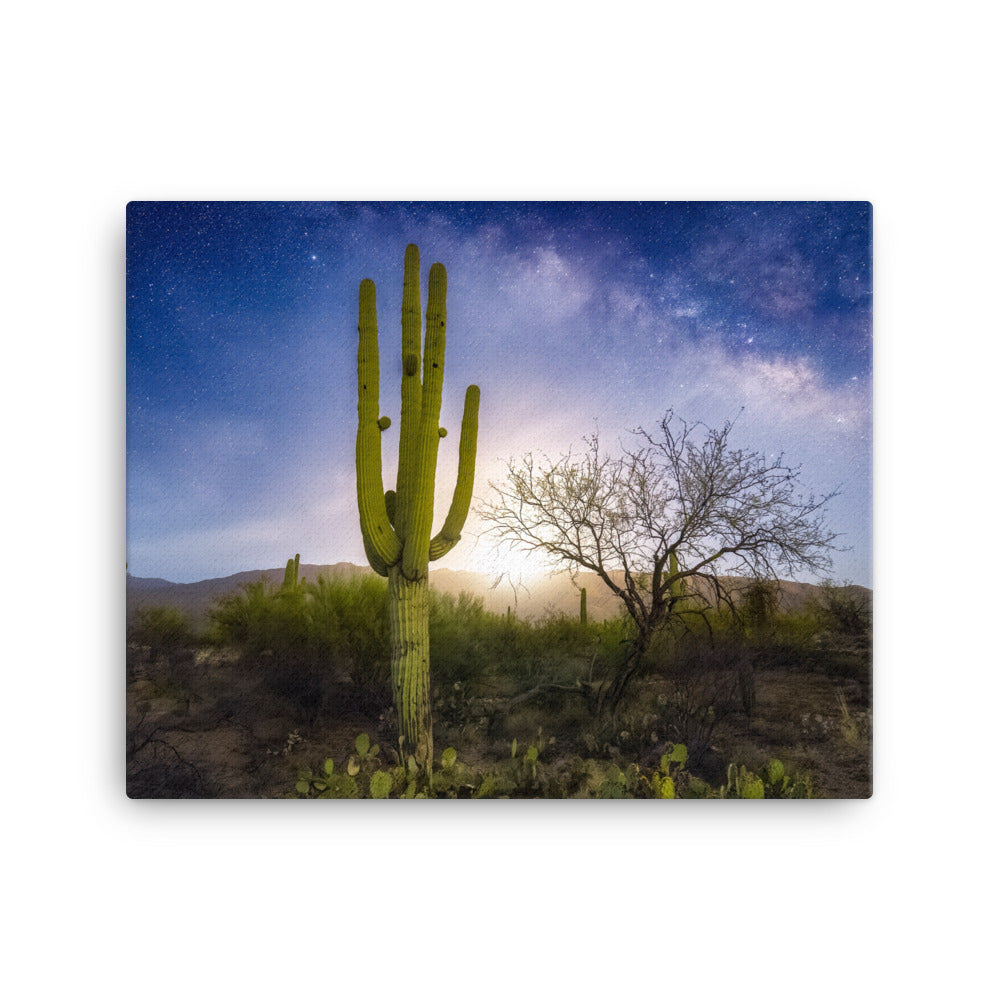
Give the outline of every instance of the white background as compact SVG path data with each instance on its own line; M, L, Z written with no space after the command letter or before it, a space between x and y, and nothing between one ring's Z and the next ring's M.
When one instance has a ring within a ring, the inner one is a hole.
M979 995L995 977L986 962L995 942L996 840L989 810L996 778L997 641L995 637L996 189L996 63L984 4L770 3L661 4L351 4L179 3L163 6L114 3L23 5L6 14L4 31L3 398L7 453L3 756L6 793L4 892L9 995L115 997L361 995L638 997L648 995L799 997ZM876 795L871 801L798 803L431 803L379 807L376 803L128 802L123 792L124 424L124 205L131 199L868 199L876 206Z

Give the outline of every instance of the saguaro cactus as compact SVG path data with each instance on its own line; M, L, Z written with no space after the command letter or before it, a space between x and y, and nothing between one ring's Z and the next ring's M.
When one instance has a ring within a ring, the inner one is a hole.
M388 578L393 692L404 758L412 754L421 768L430 769L433 753L430 688L428 562L442 557L458 542L472 499L480 391L475 384L467 388L460 436L458 477L450 508L440 532L431 538L438 444L447 431L439 426L444 367L447 281L445 268L438 262L430 268L422 380L419 253L412 243L405 251L402 315L402 403L396 491L383 491L380 435L391 423L379 410L379 363L375 284L366 278L359 288L358 425L356 453L358 506L365 552L374 571Z
M588 621L587 612L587 592L585 587L581 587L580 592L580 624L586 626Z
M680 571L679 562L676 551L671 551L669 557L669 576L675 578L670 581L669 588L669 592L672 598L677 599L683 598L687 591L684 578L678 577Z
M284 577L281 590L286 592L295 590L298 584L299 554L297 553L293 559L289 559L286 565Z

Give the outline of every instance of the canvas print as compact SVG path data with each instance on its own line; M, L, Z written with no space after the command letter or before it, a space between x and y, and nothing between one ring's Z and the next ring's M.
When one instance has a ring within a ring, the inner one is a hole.
M447 799L574 798L718 799L867 798L872 792L872 205L862 202L148 202L127 205L126 793L133 798Z

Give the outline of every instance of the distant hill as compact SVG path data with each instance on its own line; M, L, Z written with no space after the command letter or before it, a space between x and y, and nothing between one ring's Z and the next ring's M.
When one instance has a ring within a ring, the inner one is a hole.
M537 577L522 585L504 578L497 579L487 574L443 568L430 571L431 589L456 597L463 592L481 598L487 611L504 614L509 608L522 618L540 618L551 614L576 616L579 611L579 585L587 588L588 615L596 621L620 614L621 604L594 573L581 573L574 584L568 573ZM185 584L175 583L157 578L126 577L126 615L129 622L139 608L151 606L170 606L180 609L198 624L206 623L209 610L219 598L239 590L243 585L265 578L277 586L282 582L285 570L281 568L241 572L230 576ZM816 585L781 580L778 605L785 611L798 611L821 590ZM372 570L349 563L329 565L302 564L299 571L302 578L314 581L321 575L333 578L349 578L373 574ZM868 588L853 586L859 595L872 596ZM738 589L745 581L734 580L733 585Z
M265 578L278 586L283 580L285 569L281 568L241 572L230 576L185 584L176 583L156 578L142 578L126 574L126 616L129 622L137 609L149 606L169 606L178 608L197 622L204 622L212 606L219 598L238 591L244 585ZM332 565L300 565L299 577L315 580L321 573L329 577L348 577L372 571L347 563Z

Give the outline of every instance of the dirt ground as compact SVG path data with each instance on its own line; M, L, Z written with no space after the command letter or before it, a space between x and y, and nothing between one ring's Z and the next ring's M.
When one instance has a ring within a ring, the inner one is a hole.
M305 724L267 691L261 679L248 674L233 656L199 652L191 669L183 677L161 664L139 669L127 688L127 789L131 797L292 798L298 768L315 765L325 757L346 758L359 731L372 732L373 719L356 711L334 712ZM332 685L331 700L336 701L337 688L348 688L340 681Z
M310 718L290 710L229 654L201 651L187 662L169 666L163 659L154 665L132 656L127 691L127 790L131 797L293 798L298 769L316 766L329 757L342 764L352 751L355 737L363 731L383 746L386 759L393 740L392 714L357 706L357 693L343 679L330 684L323 709ZM714 784L724 783L726 764L735 760L757 770L776 757L791 772L810 776L814 798L863 798L872 794L870 684L814 672L769 670L756 675L756 704L750 714L736 711L717 721L698 766L702 777ZM554 715L544 706L526 707L514 716L502 717L498 728L435 722L436 746L456 746L462 759L475 766L504 753L512 738L539 739L545 745L540 761L574 754L597 755L610 749L598 739L582 735L588 721L581 702ZM623 724L621 753L642 763L656 760L670 734L663 732L655 715L656 699L666 690L659 677L639 681L638 702L654 708L644 716L639 708Z
M724 759L744 761L751 767L760 767L773 758L780 759L788 771L810 775L814 797L833 798L864 798L872 795L871 704L869 687L855 680L829 677L817 673L765 671L756 675L757 705L748 724L743 718L720 727L713 741Z

